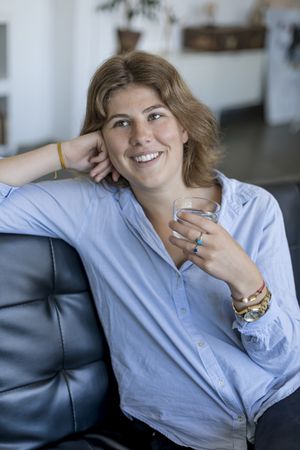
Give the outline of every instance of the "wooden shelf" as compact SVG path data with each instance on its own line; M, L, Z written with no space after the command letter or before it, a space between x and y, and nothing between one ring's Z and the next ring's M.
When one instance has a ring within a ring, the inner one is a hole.
M253 49L260 49L264 47L266 29L262 26L251 27L233 26L208 26L204 27L188 27L183 29L183 48L190 49L197 51L213 51L217 52L246 50Z

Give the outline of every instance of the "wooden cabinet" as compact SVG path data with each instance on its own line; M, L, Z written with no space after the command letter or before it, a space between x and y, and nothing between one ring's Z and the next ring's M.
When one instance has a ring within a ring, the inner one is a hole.
M254 26L250 27L240 26L209 26L205 27L189 27L183 29L183 48L201 51L228 51L252 49L259 49L264 47L265 41L265 27L261 26Z

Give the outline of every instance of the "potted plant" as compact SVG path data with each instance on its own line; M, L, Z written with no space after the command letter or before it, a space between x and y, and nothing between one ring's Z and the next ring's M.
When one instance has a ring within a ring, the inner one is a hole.
M134 30L132 26L133 19L137 16L143 16L149 19L154 19L156 16L155 12L160 6L160 0L108 0L96 6L96 11L104 11L106 10L111 11L119 8L123 8L123 12L125 25L123 28L118 28L117 31L119 43L119 53L127 52L133 50L134 50L141 35L141 32Z

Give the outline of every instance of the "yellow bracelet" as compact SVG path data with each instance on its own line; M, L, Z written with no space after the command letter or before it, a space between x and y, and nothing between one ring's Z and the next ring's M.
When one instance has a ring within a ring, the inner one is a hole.
M251 295L247 297L243 297L239 299L237 299L232 296L233 301L240 304L251 304L255 301L256 301L258 297L263 291L266 285L264 280L263 283L259 289L256 292Z
M62 149L62 145L60 141L58 144L57 142L57 148L60 161L61 165L61 167L62 169L66 169L66 165L64 159Z
M269 306L269 305L271 298L271 293L267 287L266 289L266 293L259 303L257 304L248 306L242 310L237 310L233 302L232 301L232 306L235 313L239 316L243 316L247 313L253 311L259 311L263 313L265 313Z

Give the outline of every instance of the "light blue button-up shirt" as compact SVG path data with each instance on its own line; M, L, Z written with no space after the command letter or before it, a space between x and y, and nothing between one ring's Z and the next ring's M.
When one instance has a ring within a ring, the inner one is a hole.
M210 276L188 261L178 269L129 188L119 189L96 184L85 178L31 184L17 189L1 184L0 232L36 234L62 238L75 247L79 253L86 269L98 312L108 341L114 370L119 386L122 410L128 415L142 420L180 445L200 450L246 450L246 437L252 441L256 422L267 408L293 392L300 386L300 314L295 292L291 263L281 212L275 199L263 189L231 180L218 172L219 181L222 187L222 202L219 222L239 242L259 268L272 294L270 310L255 323L246 323L236 318L232 308L229 288L225 283Z

